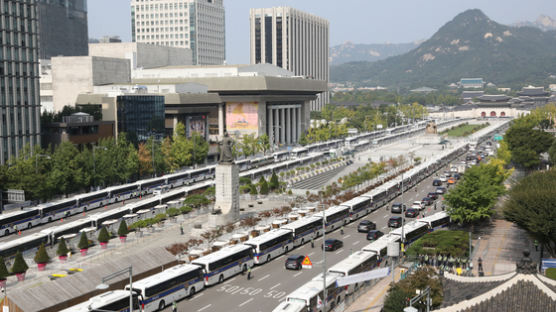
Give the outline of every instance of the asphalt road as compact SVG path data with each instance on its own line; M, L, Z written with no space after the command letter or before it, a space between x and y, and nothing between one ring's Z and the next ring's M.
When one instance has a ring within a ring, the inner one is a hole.
M303 245L263 265L253 268L251 281L246 276L238 275L220 284L207 288L193 297L178 302L178 311L190 311L194 312L209 311L240 311L244 312L253 311L272 311L290 293L322 272L323 256L319 247L322 243L322 236L315 243L315 248L311 248L310 244ZM378 229L387 234L390 230L387 226L388 217L399 214L391 214L385 206L358 220L347 225L342 236L338 230L326 235L327 238L337 238L344 242L344 248L326 254L327 268L342 260L353 252L358 251L368 244L365 233L357 233L357 226L361 220L367 219L376 223ZM432 180L437 178L433 175L424 180L416 186L403 194L403 201L409 208L413 201L422 199L429 192L435 191L436 187L432 185ZM284 265L285 258L291 254L300 254L309 256L313 264L313 268L299 271L285 270ZM426 216L434 213L434 205L426 207ZM402 202L401 195L392 202ZM442 205L437 204L438 211ZM171 311L170 307L164 311ZM406 217L407 221L413 220ZM446 168L439 170L443 172Z

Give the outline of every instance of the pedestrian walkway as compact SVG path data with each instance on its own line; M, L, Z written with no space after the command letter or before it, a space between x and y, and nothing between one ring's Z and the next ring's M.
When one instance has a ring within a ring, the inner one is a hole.
M359 297L356 301L345 310L345 312L379 312L382 308L386 295L390 287L392 280L392 276L388 275L382 279L375 285L364 294ZM400 277L400 269L398 266L394 271L395 277L395 282L399 281Z

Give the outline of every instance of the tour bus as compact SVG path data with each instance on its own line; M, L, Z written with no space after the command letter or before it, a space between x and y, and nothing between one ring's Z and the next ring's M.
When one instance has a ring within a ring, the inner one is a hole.
M100 294L91 298L87 301L63 310L60 312L79 312L102 311L130 312L130 292L123 290L115 290ZM133 311L140 311L137 293L132 293Z
M253 248L254 258L254 264L263 264L285 253L294 248L293 241L293 234L290 230L282 229L276 229L253 238L243 243L245 245L251 246Z
M6 259L16 256L17 250L22 252L34 249L39 247L42 243L47 244L48 242L48 235L41 233L34 233L18 238L9 240L0 244L0 255Z
M356 197L346 202L340 204L341 206L345 206L350 209L350 213L349 213L351 221L353 221L371 212L372 210L371 206L371 201L368 197L364 197L360 196L361 197Z
M108 189L98 191L84 194L76 196L74 197L78 200L78 205L81 211L85 211L103 206L109 204L114 203L115 199L110 197L110 190Z
M406 223L403 227L403 238L405 246L409 246L413 242L424 235L424 234L428 233L428 226L426 223L414 221L410 221L412 222ZM390 234L395 235L402 236L402 227L396 229L391 231Z
M292 148L291 154L290 152L291 157L295 159L300 158L307 155L308 153L308 149L304 147L298 147L293 149Z
M330 232L348 223L349 221L350 208L345 206L334 206L325 210L326 233ZM317 216L320 214L317 213L313 216ZM322 216L322 212L320 215Z
M37 209L30 209L28 210L20 210L12 212L5 213L0 215L0 236L8 235L13 232L28 229L41 223L41 219Z
M114 198L114 202L119 202L125 200L126 200L134 196L139 191L138 184L136 183L131 183L133 184L128 184L109 188L111 197Z
M90 224L91 227L95 227L99 229L101 228L104 221L111 220L118 220L122 218L122 217L127 214L131 212L130 211L129 207L125 206L106 211L94 214L89 216Z
M91 220L88 218L83 218L73 221L69 222L65 222L58 226L53 226L40 231L42 233L48 235L48 242L50 245L54 245L60 237L69 234L77 234L81 229L89 227L91 224Z
M286 302L303 304L307 312L308 311L316 311L327 312L331 310L342 301L344 289L344 287L336 287L336 282L341 276L341 274L335 273L330 273L326 272L326 289L327 293L326 300L326 307L323 303L324 298L323 283L324 285L322 274L320 274L291 293L286 298Z
M197 292L203 290L204 286L202 269L198 266L189 264L180 264L153 275L133 283L133 290L138 293L140 303L142 307L142 312L148 312L162 310L168 305L175 301L178 301L188 296L192 296ZM125 286L125 290L129 291L130 284Z
M307 312L307 308L306 308L305 304L304 304L300 302L294 302L282 301L277 307L272 310L272 312Z
M381 207L387 203L388 203L388 197L387 190L384 185L382 185L377 187L371 191L360 196L361 197L366 197L370 199L371 201L372 209L375 210Z
M343 277L352 275L372 270L373 269L380 265L380 261L377 256L375 252L361 250L352 254L345 259L328 269L328 272L341 274ZM353 292L357 292L359 288L359 283L354 283L356 284L351 284L347 287L346 294L350 294Z
M199 266L203 269L205 286L210 286L218 283L222 283L224 280L241 272L246 272L248 268L253 266L253 250L251 246L241 244L239 245L227 246L217 251L197 259L191 263Z
M293 234L293 243L294 247L302 245L310 240L322 235L323 230L322 217L315 216L309 217L305 217L301 219L288 224L286 224L280 227L282 229L291 231Z
M364 251L372 252L377 255L378 266L386 255L387 257L387 252L388 244L393 243L400 243L400 236L397 235L387 234L374 241L370 244L362 248L363 252Z
M83 211L83 208L78 206L78 202L75 198L71 198L53 202L41 204L32 209L37 209L41 218L42 223L47 223L59 219L80 213Z
M441 211L443 212L438 212L432 215L416 220L419 222L426 223L428 227L429 232L434 232L432 231L438 230L445 227L448 227L450 223L450 219L449 215L445 212Z

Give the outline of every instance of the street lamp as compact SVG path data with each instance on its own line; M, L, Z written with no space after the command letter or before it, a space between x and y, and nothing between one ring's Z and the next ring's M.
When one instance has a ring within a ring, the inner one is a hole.
M92 150L93 158L94 173L93 178L93 186L96 190L96 168L95 153L95 149L99 148L105 150L107 150L107 148L102 146L93 146Z
M36 154L35 157L35 173L38 174L38 159L39 157L43 157L48 159L52 159L51 158L49 155L43 154Z
M103 290L105 290L109 288L109 284L106 284L107 281L112 279L123 274L129 274L129 278L130 300L129 305L130 303L130 310L128 311L132 312L133 310L133 298L132 277L132 266L129 266L129 267L113 273L102 278L102 283L96 286L96 289Z
M321 191L319 192L320 198L320 205L322 208L322 215L323 221L322 225L323 231L323 242L322 246L323 258L323 306L325 310L326 308L327 291L326 276L326 246L325 248L326 242L326 226L325 205L322 199L323 192Z

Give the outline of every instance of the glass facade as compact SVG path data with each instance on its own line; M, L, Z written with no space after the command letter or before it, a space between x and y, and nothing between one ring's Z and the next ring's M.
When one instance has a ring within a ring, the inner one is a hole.
M126 133L129 140L135 143L146 141L149 137L154 136L159 140L163 138L165 130L164 119L165 115L164 104L164 96L154 95L123 95L117 97L117 133Z

